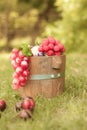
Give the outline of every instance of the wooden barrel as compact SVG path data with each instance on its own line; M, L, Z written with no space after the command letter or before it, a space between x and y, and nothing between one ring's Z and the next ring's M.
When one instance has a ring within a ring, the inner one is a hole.
M66 57L65 55L61 55L59 56L43 56L31 57L30 70L31 76L27 83L25 87L22 87L19 91L19 92L22 97L29 96L33 97L42 95L43 96L49 98L56 96L61 93L63 92L65 83L65 65Z

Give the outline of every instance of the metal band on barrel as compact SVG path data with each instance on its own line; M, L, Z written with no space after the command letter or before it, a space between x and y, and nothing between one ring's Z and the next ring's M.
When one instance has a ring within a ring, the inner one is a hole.
M53 79L59 78L65 75L63 74L65 73L60 73L56 74L39 74L31 75L30 80L40 80Z

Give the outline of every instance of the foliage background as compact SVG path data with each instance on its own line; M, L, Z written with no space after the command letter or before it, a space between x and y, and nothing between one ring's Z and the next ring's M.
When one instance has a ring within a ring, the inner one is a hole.
M47 37L50 35L54 36L56 38L62 42L65 45L67 52L79 51L80 52L87 52L86 44L87 38L86 36L87 32L87 8L86 10L87 1L85 0L77 0L79 1L73 0L42 0L44 1L36 0L10 0L0 0L0 50L9 50L15 46L16 47L22 46L21 45L22 42L27 42L30 44L34 45L37 41L40 43L42 38Z

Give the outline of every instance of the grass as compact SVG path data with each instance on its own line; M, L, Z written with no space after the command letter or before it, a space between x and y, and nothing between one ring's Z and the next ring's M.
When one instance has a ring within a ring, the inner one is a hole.
M47 99L43 97L37 97L35 98L36 104L35 110L33 114L33 120L31 119L26 121L26 122L18 118L13 119L17 114L14 108L16 102L19 101L19 97L17 92L13 91L11 86L13 69L12 69L9 58L10 56L10 54L0 54L0 98L4 98L6 100L7 104L7 109L3 112L0 114L2 115L0 119L0 130L86 130L87 128L87 55L85 54L80 54L74 53L76 54L69 54L67 55L66 74L66 81L65 90L63 94L59 96L55 97L51 99Z

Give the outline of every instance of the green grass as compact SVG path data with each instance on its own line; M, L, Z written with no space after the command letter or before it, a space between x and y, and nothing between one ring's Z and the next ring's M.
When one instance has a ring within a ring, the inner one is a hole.
M11 66L9 56L10 58L10 54L0 54L0 98L4 98L6 100L7 104L7 109L3 112L1 113L2 117L0 119L0 130L86 130L87 128L87 55L85 54L69 54L67 55L66 72L66 80L65 90L63 94L54 98L50 99L48 99L41 97L37 97L35 98L36 104L35 110L33 114L33 120L31 119L27 120L26 122L18 118L15 118L15 120L13 120L17 113L16 113L14 108L15 104L19 99L18 93L12 90L11 84L12 80L12 76L13 70Z

